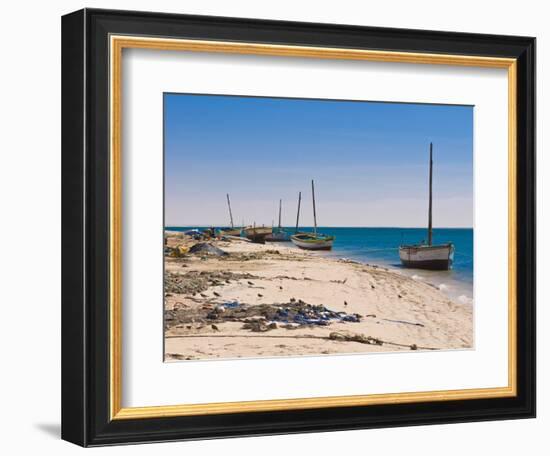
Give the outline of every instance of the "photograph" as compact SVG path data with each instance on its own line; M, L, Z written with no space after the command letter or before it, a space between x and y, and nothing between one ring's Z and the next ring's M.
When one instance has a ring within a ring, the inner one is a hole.
M537 197L536 120L536 35L545 32L541 13L535 28L504 11L495 22L488 13L459 9L442 25L436 8L394 8L383 16L336 6L327 17L293 2L289 11L255 13L247 8L154 11L86 8L62 13L60 50L59 33L42 14L33 37L51 35L51 60L62 63L50 76L57 90L38 90L54 101L35 104L37 108L59 106L62 115L43 118L61 123L61 135L47 123L48 132L62 150L62 160L49 159L55 172L25 163L31 204L15 204L32 219L46 205L35 205L41 178L61 172L61 283L47 279L61 294L61 315L46 308L38 326L62 331L51 346L56 360L39 357L50 372L57 397L38 387L34 399L42 412L50 401L57 418L38 422L41 431L58 420L61 396L61 439L86 448L164 442L158 448L224 438L224 449L231 442L262 441L255 453L265 451L265 437L292 435L292 453L312 446L300 434L366 436L371 449L388 449L387 432L408 432L399 449L428 451L425 438L400 427L433 426L456 434L462 423L481 422L464 442L477 442L490 426L501 436L505 421L514 420L514 430L536 416ZM24 281L11 301L16 309L30 278L21 273ZM37 351L31 346L13 353L25 361ZM38 225L14 216L16 231ZM537 441L531 433L517 437L520 446ZM21 138L45 138L18 134L12 150L21 150ZM46 340L35 327L28 343ZM14 89L13 95L25 109L24 91ZM13 442L29 441L25 425ZM61 360L61 373L49 369ZM13 243L22 262L21 243ZM328 453L346 447L339 441ZM42 45L39 61L49 54Z
M164 362L223 359L287 357L475 349L473 326L474 303L474 106L373 101L291 98L164 92L163 97L164 174Z

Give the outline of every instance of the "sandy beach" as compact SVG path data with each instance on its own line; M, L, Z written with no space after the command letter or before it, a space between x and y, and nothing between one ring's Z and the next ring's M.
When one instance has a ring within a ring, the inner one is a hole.
M473 346L473 324L472 305L452 301L433 285L375 265L367 265L344 259L328 258L321 253L300 250L287 243L255 244L241 240L208 240L206 244L227 253L187 250L195 245L205 243L179 233L166 232L167 249L165 264L165 361L225 358L264 357L446 349L467 349Z

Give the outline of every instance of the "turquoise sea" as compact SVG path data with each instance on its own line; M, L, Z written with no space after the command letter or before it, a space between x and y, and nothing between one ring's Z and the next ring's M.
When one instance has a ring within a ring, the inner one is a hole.
M423 228L390 228L342 227L319 227L318 231L324 234L336 236L332 251L315 254L339 258L346 258L368 264L374 264L397 270L418 280L422 280L434 284L455 301L469 303L473 298L473 228L437 228L433 230L433 240L435 244L440 243L453 242L455 246L455 260L451 271L428 271L403 268L400 263L398 249L400 244L415 244L427 239L427 230ZM167 230L184 231L194 228L202 228L201 227L166 227ZM313 228L300 227L300 231L309 231ZM294 232L294 228L287 227L288 232Z

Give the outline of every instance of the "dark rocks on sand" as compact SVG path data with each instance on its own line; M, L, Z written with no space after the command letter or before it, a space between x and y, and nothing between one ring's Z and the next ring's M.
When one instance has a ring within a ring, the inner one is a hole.
M191 321L204 322L209 324L226 322L231 321L244 323L243 329L249 329L255 332L261 332L281 327L289 329L307 326L327 326L334 322L356 323L362 319L360 315L333 311L322 305L311 305L302 301L301 303L295 302L253 305L238 304L233 306L228 303L223 305L224 310L217 308L212 310L208 308L192 310L188 309L184 311L176 310L171 310L164 312L167 316L166 321L167 326L174 326L178 324L185 324Z
M255 278L252 274L227 271L189 271L184 274L176 274L167 271L165 274L165 292L168 293L193 295L204 292L211 286L224 286L227 281L232 280L237 280ZM202 297L207 298L208 296L204 294Z
M194 254L200 254L205 255L203 254L218 256L228 256L229 254L223 250L211 244L207 243L198 243L189 248L189 253Z

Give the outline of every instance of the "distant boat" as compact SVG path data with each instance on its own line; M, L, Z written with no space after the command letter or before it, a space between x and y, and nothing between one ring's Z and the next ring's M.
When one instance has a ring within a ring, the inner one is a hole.
M245 237L255 243L259 243L264 244L267 236L271 234L273 228L267 227L258 227L254 224L255 225L243 228L241 235Z
M301 197L301 191L299 195L296 228L295 234L291 236L291 241L300 248L308 250L331 250L332 248L335 237L318 233L317 232L316 207L315 202L314 183L312 179L312 197L314 221L314 230L312 233L302 232L298 232Z
M218 228L220 229L218 231L220 236L232 236L239 237L241 234L242 229L240 228L235 228L226 227L222 228Z
M267 236L266 236L265 240L271 242L279 242L290 241L290 234L283 229L281 225L281 220L282 200L280 200L279 209L279 217L278 226L272 228L272 232Z
M219 233L223 236L235 236L237 237L241 235L242 228L220 228Z
M226 194L227 198L227 202L229 211L230 218L231 228L220 228L219 233L221 234L219 235L232 236L240 236L241 234L242 228L238 227L234 227L233 219L230 201L229 194Z
M433 245L432 241L433 237L432 226L432 186L433 164L432 156L433 150L433 146L430 142L429 182L429 206L428 229L428 242L414 245L401 245L399 248L399 255L403 266L410 268L437 270L447 270L451 269L454 258L455 249L453 243L449 243Z

